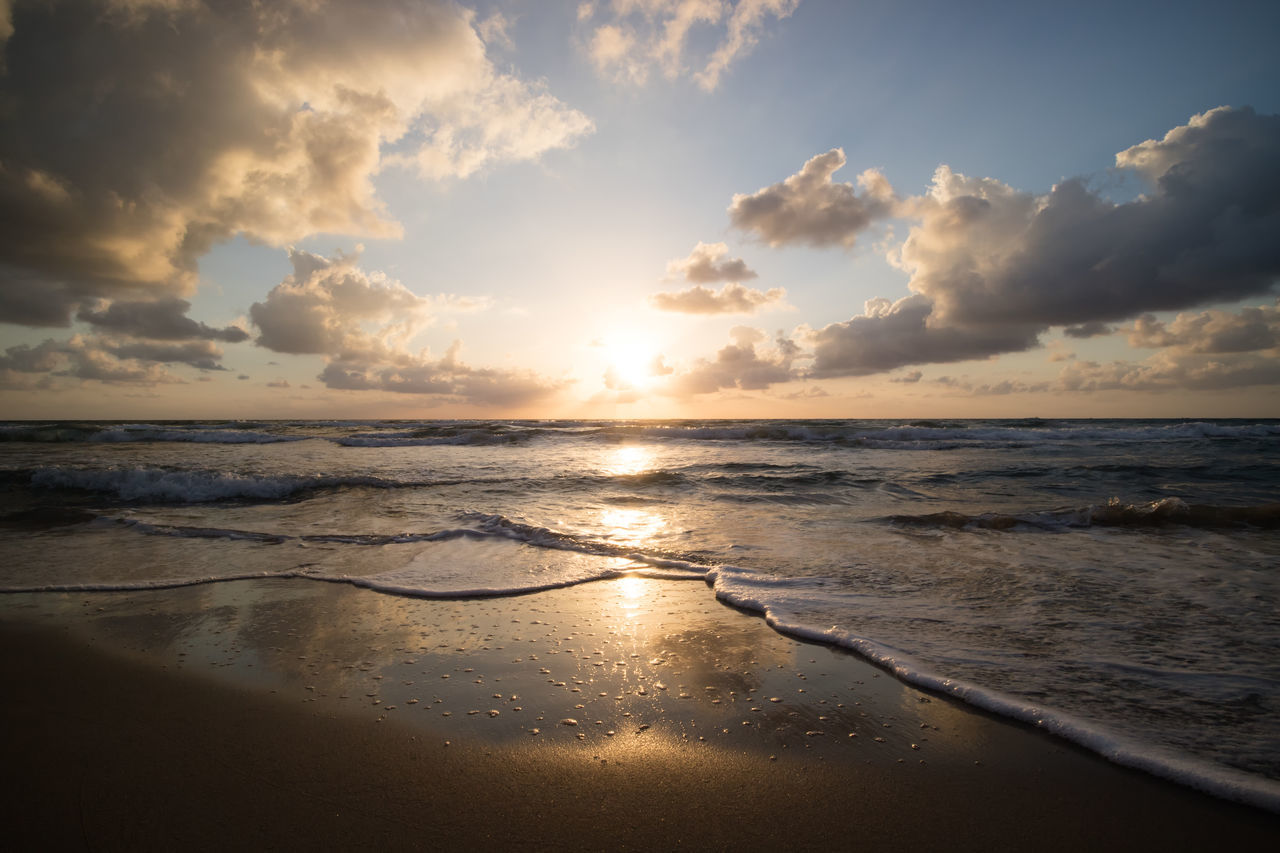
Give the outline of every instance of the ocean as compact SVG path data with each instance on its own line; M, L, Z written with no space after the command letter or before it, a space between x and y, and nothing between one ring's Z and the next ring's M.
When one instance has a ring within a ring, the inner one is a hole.
M1280 808L1280 420L494 421L27 422L0 424L0 592L44 595L151 590L258 577L350 584L383 594L443 599L537 595L539 591L637 573L673 583L704 583L707 593L786 634L851 649L911 683L1055 733L1110 759L1225 797Z

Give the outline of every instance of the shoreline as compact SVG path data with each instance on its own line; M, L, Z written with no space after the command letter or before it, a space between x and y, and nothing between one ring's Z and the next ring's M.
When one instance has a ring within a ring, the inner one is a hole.
M1036 730L904 685L852 653L787 637L683 581L626 578L514 598L450 601L407 599L328 584L250 581L141 594L35 594L7 598L0 619L5 675L13 689L3 722L12 777L25 783L10 802L13 837L54 849L216 848L236 843L330 848L373 843L389 849L495 846L501 849L708 848L787 846L808 850L856 845L878 850L925 842L972 850L1026 845L1034 849L1239 847L1275 839L1280 817L1121 767Z

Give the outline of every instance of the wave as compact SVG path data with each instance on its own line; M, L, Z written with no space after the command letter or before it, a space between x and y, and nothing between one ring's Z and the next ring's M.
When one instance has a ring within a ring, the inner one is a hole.
M0 426L0 441L37 442L149 442L270 443L316 438L351 447L473 446L519 445L537 439L618 443L679 441L800 443L882 449L950 450L982 446L1027 446L1058 443L1115 443L1252 439L1280 437L1280 421L1038 421L1033 419L890 422L852 420L674 421L292 421L165 422L146 424L90 422L9 423Z
M156 427L125 427L114 429L105 429L91 435L88 440L93 442L108 443L143 442L181 442L227 444L265 444L297 441L308 439L306 435L287 435L241 430L205 429L187 429L179 430Z
M792 579L769 577L735 566L718 566L707 571L705 580L713 586L717 599L741 609L761 614L774 630L800 639L845 648L874 663L907 684L952 697L979 708L1038 728L1077 744L1117 764L1137 769L1213 795L1280 813L1280 783L1239 770L1188 757L1116 734L1103 727L1042 705L1013 697L972 683L940 675L919 663L904 651L836 626L820 629L791 613L781 604L788 592L826 583L820 578Z
M310 436L246 429L244 424L202 424L198 425L178 424L126 424L57 423L32 425L0 425L0 441L55 443L83 442L96 443L173 442L232 444L263 444L304 440Z
M351 447L376 447L381 448L431 446L494 446L520 444L546 433L539 429L514 429L504 424L486 424L477 426L460 427L453 425L428 427L389 432L362 433L331 438L335 444Z
M883 520L902 526L932 528L1007 530L1021 526L1050 530L1093 527L1143 528L1181 526L1204 529L1280 528L1280 503L1242 506L1228 506L1201 504L1188 504L1176 497L1143 504L1126 504L1114 497L1105 505L1019 514L985 513L973 515L951 511L917 515L892 515Z
M280 500L319 490L346 487L391 488L433 484L427 483L407 484L376 477L262 476L210 471L171 470L147 467L127 467L96 469L53 466L32 471L28 482L34 487L96 492L110 494L127 501L163 503L198 503L232 500Z

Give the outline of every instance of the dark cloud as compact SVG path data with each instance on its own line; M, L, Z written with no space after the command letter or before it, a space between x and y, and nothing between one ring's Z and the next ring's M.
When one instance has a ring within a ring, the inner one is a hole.
M487 58L468 11L446 0L377 0L357 4L332 0L125 2L118 0L14 3L0 90L0 322L66 326L79 305L100 298L132 303L184 295L195 285L197 259L214 244L237 234L280 246L317 232L388 237L401 233L375 194L372 179L382 167L401 162L430 177L464 176L490 163L534 158L591 130L590 121L544 92L497 70Z
M1219 108L1193 117L1188 124L1117 154L1117 166L1137 172L1151 184L1151 193L1118 205L1100 196L1081 179L1065 180L1042 197L1019 191L991 178L970 178L940 166L928 195L899 202L895 212L918 220L892 260L909 274L913 295L893 303L884 299L869 300L864 314L812 333L816 376L863 375L915 364L956 362L1031 349L1050 327L1063 326L1068 337L1085 337L1109 331L1107 324L1159 310L1176 309L1270 293L1280 278L1280 116L1259 116L1250 109ZM1199 347L1252 347L1273 339L1274 329L1256 313L1230 323L1212 312L1167 328L1141 321L1134 338L1158 346L1201 330ZM821 208L807 203L788 208L779 202L774 211L787 211L786 219L762 234L809 234L806 224ZM758 197L787 196L771 187ZM1267 372L1241 371L1231 376L1263 375ZM789 198L802 200L808 194L796 190Z
M26 344L9 347L0 358L0 370L28 373L47 373L60 366L62 360L60 356L66 351L66 345L50 340L46 340L35 347Z
M833 183L832 174L846 163L844 151L837 148L809 159L798 173L750 195L739 194L734 196L728 211L733 226L753 234L771 246L806 245L818 247L853 246L858 235L876 219L890 215L894 204L893 188L877 170L866 170L857 178L863 192L860 196L851 183Z
M204 340L184 341L180 342L100 339L99 348L119 359L133 359L140 362L181 363L203 370L224 370L220 363L223 350L211 341Z
M76 319L104 330L157 340L173 341L180 340L213 340L235 343L247 340L250 334L236 326L215 329L186 316L191 303L177 298L163 298L149 302L112 302L104 309L84 306L77 312Z
M843 322L831 324L810 334L815 356L812 373L817 376L863 375L888 371L908 365L956 362L986 357L996 353L1022 351L1035 346L1040 329L1033 326L1006 324L974 326L936 325L932 322L934 306L926 297L916 294L891 303L884 298L867 301L864 314Z
M1219 108L1196 116L1158 141L1152 139L1117 154L1117 167L1134 170L1151 184L1152 193L1121 205L1105 200L1080 179L1064 180L1043 197L1019 192L990 179L971 179L940 167L930 193L913 206L922 223L913 229L901 249L901 264L911 275L910 288L934 300L937 320L945 323L1075 325L1123 320L1150 311L1181 309L1268 293L1280 275L1280 116L1259 116L1251 109Z

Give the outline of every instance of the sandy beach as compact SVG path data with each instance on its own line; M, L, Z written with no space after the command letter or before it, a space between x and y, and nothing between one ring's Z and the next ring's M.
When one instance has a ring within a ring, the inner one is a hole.
M897 849L928 842L952 849L1241 849L1275 839L1280 817L1212 798L1117 766L1039 732L909 688L849 653L780 636L760 619L712 601L700 583L630 578L531 595L487 600L437 601L393 597L331 584L282 581L240 582L140 594L15 595L4 601L5 755L13 790L6 799L8 834L28 848L61 849L373 848L384 849L722 849L763 847Z

